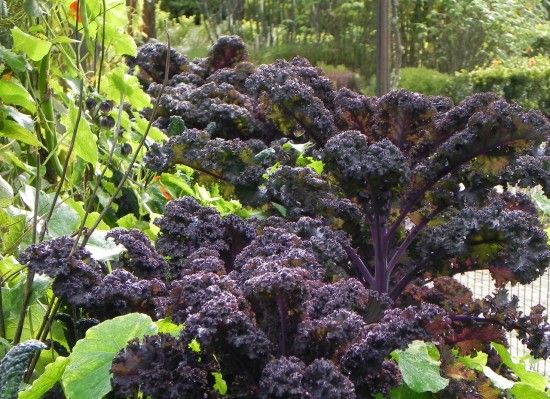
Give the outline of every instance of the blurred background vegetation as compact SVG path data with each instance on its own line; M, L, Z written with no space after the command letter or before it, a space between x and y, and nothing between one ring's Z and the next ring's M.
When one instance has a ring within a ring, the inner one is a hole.
M526 106L550 112L550 0L391 0L392 60L392 85L428 94L446 94L458 101L470 93L478 91L494 91ZM204 56L210 43L223 34L237 34L244 38L249 45L251 57L255 62L271 62L276 59L303 56L322 68L340 85L358 89L368 94L374 94L376 15L376 0L156 0L156 25L167 25L174 43L190 56ZM153 0L143 0L143 21L150 20ZM158 29L161 41L163 29Z

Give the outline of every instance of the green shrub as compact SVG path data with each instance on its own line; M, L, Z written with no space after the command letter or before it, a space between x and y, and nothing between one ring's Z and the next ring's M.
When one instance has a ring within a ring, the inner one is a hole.
M550 112L550 58L545 56L539 56L531 58L517 58L506 63L494 62L491 66L470 71L458 73L453 81L452 94L455 100L459 100L474 92L492 91L504 97L508 100L517 102L526 107L540 109L546 113Z
M399 87L403 88L410 91L417 92L429 95L438 95L449 94L449 88L453 79L453 76L428 68L418 67L408 67L400 69L400 74Z

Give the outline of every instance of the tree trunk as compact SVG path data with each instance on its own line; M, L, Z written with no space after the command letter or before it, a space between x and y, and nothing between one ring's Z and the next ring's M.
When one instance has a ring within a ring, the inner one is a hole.
M395 46L393 72L393 76L392 87L397 87L399 83L400 74L400 70L402 63L402 43L400 30L399 25L398 16L399 0L391 0L391 7L392 5L391 13L392 27L394 34L395 41L394 42Z
M143 13L142 17L144 25L143 31L147 36L149 38L155 38L156 36L155 10L156 0L144 0L143 5Z
M126 0L126 4L128 17L128 21L127 32L129 35L133 35L133 24L136 12L137 6L137 0Z
M376 62L377 94L379 96L386 94L390 89L390 50L391 46L390 31L390 0L377 0L377 52Z

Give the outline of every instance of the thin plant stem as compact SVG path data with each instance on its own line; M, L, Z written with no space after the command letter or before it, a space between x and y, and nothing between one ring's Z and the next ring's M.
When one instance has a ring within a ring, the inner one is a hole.
M102 76L104 59L105 51L105 45L106 23L106 11L107 13L106 4L106 0L103 0L102 3L103 7L102 24L102 29L101 52L99 64L99 67L97 83L97 91L99 94L100 90L101 80Z
M59 197L63 184L65 180L70 160L74 147L78 130L78 127L82 116L83 100L84 82L83 78L80 82L79 99L79 103L77 115L71 139L64 163L61 178L59 183L57 187L48 213L45 220L44 219L44 224L39 237L39 241L43 240L47 229L47 225L52 215L56 205L57 200Z
M60 306L60 302L59 298L54 297L50 303L50 307L48 309L36 336L38 340L43 341L47 338L49 330L57 312ZM28 383L33 373L37 363L40 356L40 351L34 355L24 376L24 381Z
M23 301L20 312L18 322L13 339L13 344L16 345L20 342L29 303L32 292L32 287L34 280L35 272L28 270L25 284ZM35 183L35 192L33 216L33 225L32 242L35 243L37 234L38 212L40 193L41 186L40 185L41 180L40 177L40 156L37 150L36 159L36 163L37 173Z

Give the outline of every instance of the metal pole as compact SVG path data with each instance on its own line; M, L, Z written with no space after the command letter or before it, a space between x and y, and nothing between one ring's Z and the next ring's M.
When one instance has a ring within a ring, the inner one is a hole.
M390 30L390 0L377 0L377 28L376 59L377 96L385 95L390 89L390 51L391 47Z

